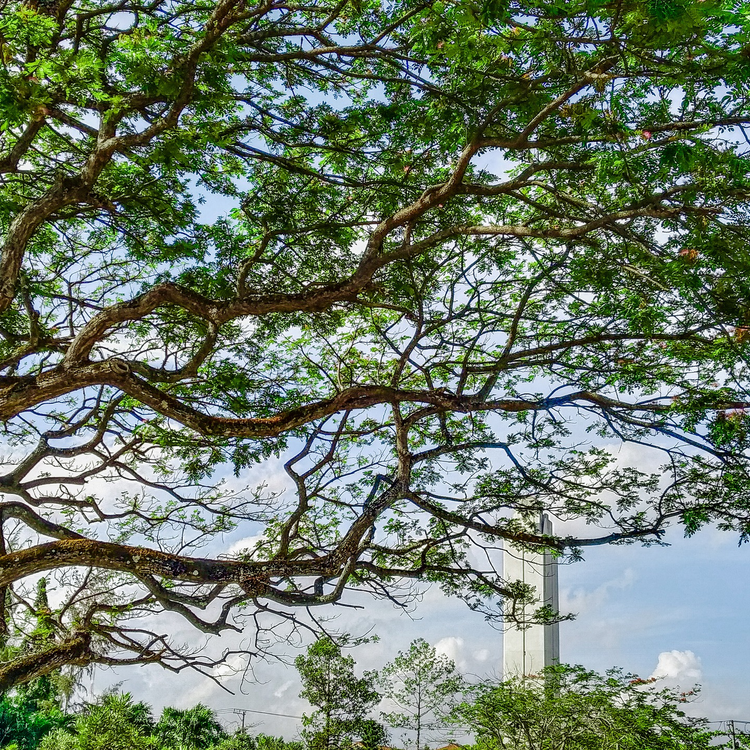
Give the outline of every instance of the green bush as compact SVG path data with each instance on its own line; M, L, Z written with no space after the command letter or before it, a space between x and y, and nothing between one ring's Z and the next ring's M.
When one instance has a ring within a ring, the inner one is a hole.
M150 710L146 704L134 702L130 694L111 694L104 696L100 702L90 707L88 711L77 719L72 731L59 730L50 733L41 742L38 750L153 750L159 748L158 740L151 733Z

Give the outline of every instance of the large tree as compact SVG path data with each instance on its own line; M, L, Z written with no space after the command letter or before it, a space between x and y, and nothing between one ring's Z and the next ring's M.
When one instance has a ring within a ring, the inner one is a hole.
M0 690L71 664L157 662L174 669L212 664L173 645L156 618L167 610L212 635L228 628L272 629L274 617L297 623L296 613L341 601L350 586L399 601L414 580L436 582L492 617L513 619L534 593L495 570L499 542L576 558L587 545L635 541L657 544L666 526L680 521L689 535L708 522L747 537L750 527L746 359L750 340L750 264L748 256L750 21L737 0L391 0L315 0L299 5L280 0L4 0L0 5L0 414L4 421L0 556L0 635L9 644L25 642L23 613L33 607L33 578L43 572L50 580L52 634L37 650L10 654L0 670ZM258 544L232 557L201 546L242 525ZM624 442L664 459L656 476L616 458ZM253 467L263 462L286 469L286 493L254 483ZM541 509L558 519L558 537L539 536L534 521Z

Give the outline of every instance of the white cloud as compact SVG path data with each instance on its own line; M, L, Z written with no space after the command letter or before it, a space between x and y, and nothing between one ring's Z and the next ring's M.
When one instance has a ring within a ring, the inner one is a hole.
M231 677L243 671L247 664L251 654L232 654L223 662L212 669L213 675L219 679Z
M664 454L660 451L654 448L650 448L636 443L623 443L617 442L608 444L603 446L608 452L614 456L619 466L627 466L636 468L641 471L647 473L651 472L660 474L661 468L665 461Z
M489 649L482 649L475 651L472 655L474 660L481 663L485 662L489 659L491 655Z
M282 698L291 686L295 684L293 680L288 680L281 685L273 694L275 698Z
M595 589L588 591L581 587L573 588L564 587L560 592L560 611L564 613L571 612L578 614L589 612L600 612L602 607L613 592L627 590L631 588L637 577L633 569L628 567L617 577L604 582Z
M216 703L221 693L221 688L212 680L205 678L187 690L167 701L164 703L180 708L189 708L193 706L197 703L201 703L210 705Z
M191 707L199 702L211 705L216 703L221 695L222 691L221 685L228 689L236 689L240 676L247 667L249 654L236 653L229 656L225 661L211 669L211 676L216 680L205 677L194 676L195 684L182 694L173 704L179 707Z
M701 659L691 650L672 650L659 653L658 663L651 677L665 679L677 682L696 682L702 678L702 668Z
M441 639L434 646L436 653L443 655L454 661L459 670L465 668L465 661L463 657L463 653L464 640L460 637L450 636Z
M251 536L245 537L235 542L228 548L227 553L231 555L246 551L253 551L259 541L263 538L263 534L259 533Z

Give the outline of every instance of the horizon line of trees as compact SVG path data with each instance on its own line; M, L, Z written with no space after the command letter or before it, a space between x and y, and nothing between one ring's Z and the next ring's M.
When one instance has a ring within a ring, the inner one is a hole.
M402 730L401 744L411 750L427 750L427 741L442 732L442 744L449 744L459 732L469 732L475 739L465 750L708 750L712 748L750 749L750 735L735 731L729 738L721 730L712 730L707 719L687 716L683 707L698 694L698 687L681 692L615 668L602 675L581 666L555 665L536 675L470 683L457 669L455 663L421 638L381 669L357 673L355 657L342 651L363 643L362 639L322 637L294 660L303 686L300 694L314 709L303 716L300 734L293 741L243 728L230 733L221 723L214 710L200 703L188 709L165 707L157 720L150 705L115 687L92 701L67 708L76 678L58 672L13 690L0 698L0 749L5 750L354 750L383 750L392 742L388 730ZM384 699L389 705L375 717L375 710Z

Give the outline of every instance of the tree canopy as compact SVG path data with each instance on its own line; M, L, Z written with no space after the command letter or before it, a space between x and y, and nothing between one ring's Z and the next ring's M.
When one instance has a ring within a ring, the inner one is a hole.
M498 684L479 686L475 699L457 706L455 718L464 722L476 732L476 750L553 750L564 747L579 750L637 750L641 748L652 750L707 750L711 747L733 748L746 747L746 737L733 738L720 744L718 738L727 736L721 731L710 730L707 720L688 717L681 708L696 694L693 690L682 693L653 685L654 679L645 680L614 668L602 676L579 666L555 665L534 678L513 677Z
M750 21L739 0L315 0L299 5L280 0L2 0L0 9L0 418L4 419L0 553L0 632L6 644L0 691L68 665L156 662L173 669L212 667L209 659L181 651L151 619L175 612L207 634L246 627L261 634L276 617L294 624L311 606L336 604L352 586L400 602L413 581L436 582L491 618L511 620L534 592L501 576L495 565L500 542L577 559L589 544L659 541L667 525L681 522L689 535L708 522L749 538L747 351L750 346L748 242ZM29 650L34 577L50 571L49 637ZM241 528L262 532L254 547L221 556L220 535ZM624 443L657 457L658 473L617 458ZM286 492L256 481L255 466L286 471ZM537 534L533 520L542 509L556 519L556 537Z
M343 656L340 645L327 636L317 640L308 647L307 652L296 657L295 662L302 684L300 695L316 708L310 715L305 714L302 719L303 729L301 735L308 750L345 750L358 744L365 750L377 750L388 740L385 727L367 716L382 697L375 688L377 673L367 671L360 677L355 674L355 661L352 655Z
M454 704L460 701L462 691L467 687L466 679L457 670L454 661L443 654L439 654L436 649L420 637L412 642L407 652L399 652L392 662L385 665L379 674L378 685L385 697L396 709L380 715L389 726L413 731L413 750L423 750L425 740L431 730L439 729L445 726L445 718ZM410 743L404 737L403 741L408 747Z

